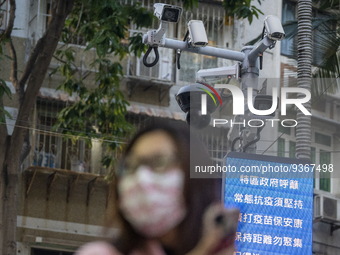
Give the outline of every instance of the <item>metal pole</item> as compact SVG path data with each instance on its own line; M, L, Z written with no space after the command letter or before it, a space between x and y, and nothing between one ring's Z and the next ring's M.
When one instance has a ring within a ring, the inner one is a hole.
M246 55L242 63L241 72L241 87L245 98L247 98L247 91L248 87L253 88L253 97L257 96L258 86L259 69L258 66L258 56L260 51L262 53L265 50L260 43L257 47L251 46L243 47L242 52ZM250 144L256 137L257 132L257 128L247 126L247 122L245 127L240 126L239 130L240 136L240 142L242 151L248 153L256 153L256 143ZM246 103L245 106L245 115L240 116L241 121L247 121L247 119L250 119L249 111ZM262 52L260 50L264 50Z
M156 46L161 47L168 48L170 49L186 51L198 54L217 57L227 59L234 60L242 62L245 58L245 54L241 52L230 50L213 47L209 46L203 47L190 47L187 42L172 39L164 38L164 40L159 40L162 42ZM143 38L143 40L145 44L154 45L153 42L148 42L149 39L147 34L145 34Z

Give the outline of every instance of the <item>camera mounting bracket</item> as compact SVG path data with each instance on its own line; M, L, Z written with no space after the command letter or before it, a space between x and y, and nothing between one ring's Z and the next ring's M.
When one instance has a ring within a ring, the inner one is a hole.
M240 51L242 52L208 46L202 47L191 47L187 41L180 41L166 38L165 35L168 26L167 22L162 21L158 30L153 30L144 35L143 40L144 43L149 45L150 47L143 59L146 66L150 67L156 64L158 60L157 55L158 54L157 47L163 47L176 50L177 51L186 51L225 59L238 61L240 63L233 66L202 70L197 72L197 80L210 77L233 76L237 78L241 77L242 89L245 93L249 87L254 89L254 96L256 96L258 90L253 87L258 84L260 58L263 54L265 50L273 48L277 40L282 40L285 35L280 20L274 16L267 16L264 23L266 32L261 40L253 46L246 46ZM235 130L232 127L229 132L231 136L239 135L235 139L241 140L240 149L245 152L256 153L256 143L259 138L259 133L262 129L255 130L246 128ZM156 57L157 60L150 64L146 62L147 55L149 54L151 48L155 49ZM154 9L160 13L161 5L156 5L160 10ZM244 119L244 116L235 116L238 118ZM172 8L181 8L174 6L169 6Z

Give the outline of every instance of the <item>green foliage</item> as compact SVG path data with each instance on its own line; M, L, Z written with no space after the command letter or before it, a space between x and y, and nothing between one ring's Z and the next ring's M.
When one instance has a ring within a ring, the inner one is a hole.
M9 88L4 80L0 78L0 98L1 98L5 95L6 95L11 98L11 92Z
M143 27L150 27L154 18L153 13L141 7L139 0L132 5L121 5L120 1L112 0L105 1L83 0L78 0L67 20L61 38L65 45L56 52L56 58L60 64L58 71L65 79L59 88L73 95L77 95L79 99L60 112L55 129L78 136L84 136L101 139L110 142L103 144L111 151L120 148L121 143L117 142L117 137L125 137L132 128L125 119L128 103L120 89L120 81L123 75L123 70L120 61L129 54L140 56L147 48L142 42L142 34L129 31L130 26L136 29ZM239 18L248 18L251 23L253 15L258 16L260 12L256 7L252 6L250 0L244 1L226 1L226 6L232 7L231 11ZM198 0L182 0L184 8L191 8L198 5ZM90 56L85 62L87 66L85 72L80 61L81 55ZM104 155L103 164L108 167L112 162L112 157ZM82 51L73 44L79 44L83 46Z
M223 5L226 11L226 15L229 16L234 16L234 15L239 19L243 18L247 18L250 24L252 23L254 15L257 19L259 16L259 14L263 14L263 12L254 5L252 5L252 0L223 0ZM257 1L260 5L262 0L257 0Z
M324 10L340 10L339 0L313 0L313 3L316 4L319 9Z
M142 42L142 33L130 33L128 29L132 23L136 28L152 26L153 14L141 7L138 3L131 6L121 5L117 0L105 1L87 1L83 0L76 3L72 13L68 18L61 38L66 45L56 52L56 58L61 63L58 69L59 73L64 77L64 82L58 87L72 95L76 94L80 99L61 111L55 128L61 131L75 135L96 138L109 142L102 144L111 151L120 148L121 144L116 137L126 137L132 128L125 118L128 103L119 87L123 72L120 60L130 53L139 56L145 50L145 46ZM82 54L88 56L95 54L87 63L89 71L79 70L79 60ZM112 164L112 157L105 155L103 159L103 164L108 167ZM83 50L73 46L74 40L85 46Z

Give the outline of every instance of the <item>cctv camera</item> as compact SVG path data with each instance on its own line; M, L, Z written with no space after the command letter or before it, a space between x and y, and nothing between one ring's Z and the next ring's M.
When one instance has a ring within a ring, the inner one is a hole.
M266 17L264 21L265 29L269 38L276 41L284 39L285 35L281 22L278 17L271 15L270 15Z
M206 110L206 114L202 114L202 95L206 95L208 93L204 92L208 89L204 85L197 83L196 84L185 86L180 89L176 95L176 100L180 107L183 112L187 113L186 118L187 123L192 126L199 129L203 128L209 125L211 118L211 114L217 109L217 105L211 97L211 96L215 98L215 102L217 99L213 93L206 97L206 101L207 105Z
M155 3L154 6L154 14L158 19L162 21L169 22L177 23L180 17L182 10L182 8L177 6L164 4L160 3Z
M208 41L205 28L203 22L200 20L192 20L188 22L188 27L190 39L189 42L192 46L197 47L203 47L207 45L208 43Z

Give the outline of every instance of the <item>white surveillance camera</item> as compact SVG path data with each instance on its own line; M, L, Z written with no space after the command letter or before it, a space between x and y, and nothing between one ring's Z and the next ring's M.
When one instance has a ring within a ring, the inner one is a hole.
M189 42L192 46L197 47L203 47L207 45L208 44L208 40L203 22L200 20L192 20L188 22L188 27L190 39Z
M264 21L265 29L269 38L276 41L284 39L285 35L281 22L278 17L277 17L273 15L270 15L266 17Z
M154 14L159 20L167 22L177 23L181 15L182 9L182 8L177 6L159 3L155 3L154 6Z

